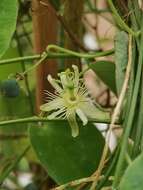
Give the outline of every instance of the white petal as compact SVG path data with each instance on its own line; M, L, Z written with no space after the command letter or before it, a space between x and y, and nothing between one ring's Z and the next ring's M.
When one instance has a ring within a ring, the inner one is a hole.
M76 109L76 112L80 119L82 120L84 126L85 125L88 123L88 120L86 116L82 111L81 109Z
M54 87L57 92L61 93L63 90L56 81L57 80L53 79L51 75L48 75L47 80L48 78L49 83Z
M75 93L77 93L79 84L79 71L77 66L76 65L72 65L74 72L75 76L74 77L74 81Z
M49 115L48 116L47 118L50 119L56 119L56 117L60 114L64 112L64 109L59 109L61 110L56 111Z
M76 121L76 113L73 111L68 111L66 114L67 119L70 125L72 134L73 137L77 137L79 134L79 127Z
M105 138L107 143L108 143L109 147L112 153L114 151L117 145L117 140L116 136L113 131L108 131Z
M63 108L64 107L64 103L62 98L55 98L55 99L51 101L40 106L40 110L43 111L47 112L50 111Z
M60 78L62 85L64 89L67 87L67 82L66 73L64 72L60 74Z

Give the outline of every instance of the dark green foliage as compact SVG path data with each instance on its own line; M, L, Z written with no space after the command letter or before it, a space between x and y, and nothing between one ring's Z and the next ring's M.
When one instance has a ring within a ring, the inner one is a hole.
M59 184L71 181L72 180L90 176L96 169L99 163L104 143L104 139L100 133L93 124L88 124L84 127L80 123L80 133L78 137L74 138L71 135L69 126L68 122L64 121L59 121L55 122L50 120L44 127L31 127L29 132L32 145L38 157L42 164L47 170L49 175Z
M97 61L96 63L90 64L89 68L90 67L94 72L95 70L95 72L106 85L116 94L116 90L115 77L115 64L113 62L107 61Z
M142 190L143 188L143 154L142 154L136 158L129 166L125 172L124 176L123 177L119 186L119 190Z

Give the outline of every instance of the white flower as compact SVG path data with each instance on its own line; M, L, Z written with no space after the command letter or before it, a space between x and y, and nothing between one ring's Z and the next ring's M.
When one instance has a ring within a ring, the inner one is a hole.
M40 107L41 111L48 112L48 119L52 119L61 118L67 119L71 128L72 136L74 137L78 136L79 132L79 128L76 119L76 115L80 118L83 123L83 125L86 125L89 117L92 118L97 117L101 117L101 111L95 107L93 103L91 101L88 96L87 90L84 85L83 83L83 79L80 79L80 74L77 66L73 65L72 68L73 68L73 72L68 69L65 72L61 72L59 75L60 80L53 79L50 74L49 76L48 74L48 80L53 87L55 88L57 94L53 94L49 92L47 92L47 96L48 95L50 100L48 103L44 104Z

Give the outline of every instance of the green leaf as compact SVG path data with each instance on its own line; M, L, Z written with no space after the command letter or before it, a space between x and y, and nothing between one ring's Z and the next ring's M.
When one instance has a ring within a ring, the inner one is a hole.
M125 75L126 68L128 60L128 37L127 33L124 32L124 31L121 31L117 32L117 33L115 37L115 57L116 73L116 80L117 92L119 96L122 87Z
M97 61L96 63L92 64L89 65L90 68L94 71L95 71L95 72L104 83L116 94L116 90L115 77L115 64L113 62L107 61Z
M7 49L8 49L10 41L15 29L16 25L17 16L18 10L18 5L17 0L1 0L0 3L0 34L0 57L4 54Z
M143 190L143 152L141 155L137 157L127 169L125 172L125 174L123 176L119 186L119 190Z
M80 127L80 133L78 137L74 138L71 135L70 128L68 122L64 121L49 121L46 126L38 128L39 127L31 127L29 133L31 141L32 146L36 153L43 166L47 169L48 173L58 184L62 184L79 178L86 177L90 175L96 170L100 160L104 143L104 139L100 133L93 124L88 124L83 127L81 123L79 123Z
M4 80L8 78L11 74L15 74L17 72L22 72L21 62L17 62L19 63L13 63L2 65L0 65L0 80ZM4 54L1 59L6 59L18 57L20 56L18 52L18 51L17 47L11 47L11 44L10 46Z

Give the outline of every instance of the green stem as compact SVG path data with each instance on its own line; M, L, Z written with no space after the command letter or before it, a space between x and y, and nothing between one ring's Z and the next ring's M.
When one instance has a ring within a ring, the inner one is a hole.
M133 156L135 157L139 154L141 150L140 149L140 144L143 131L143 127L142 129L143 123L143 111L142 107L143 103L143 76L142 74L141 83L141 92L140 96L141 98L138 111L137 123L136 128L136 135L135 139L134 144Z
M107 0L111 10L113 13L116 21L119 27L120 27L124 30L130 34L134 36L138 36L140 33L140 31L138 31L136 32L131 29L123 20L118 13L112 1L113 0Z
M56 50L60 52L68 54L74 56L78 58L82 58L89 59L99 57L106 56L110 55L114 53L114 49L109 50L101 52L89 53L80 53L67 49L60 47L56 45L49 45L46 49L47 52L49 53L50 50Z
M126 161L128 165L132 164L132 160L129 154L127 152L125 155Z
M37 65L38 67L42 62L46 60L47 56L47 54L43 54L40 60L31 67L30 67L22 73L24 75L29 72L35 69L36 67L37 69Z
M35 55L20 57L12 58L8 59L0 60L0 66L3 65L8 64L15 63L23 61L33 61L33 60L41 58L41 55L39 54Z
M8 176L13 170L19 162L28 151L30 148L30 146L27 146L24 150L16 159L10 166L9 168L8 166L8 169L4 171L0 177L0 186Z
M60 47L56 45L49 45L46 49L46 50L42 55L40 60L35 64L31 67L26 70L23 74L24 75L29 72L36 68L39 65L45 60L47 59L47 56L51 53L48 51L55 49L53 50L58 50L59 52L64 53L70 56L74 56L78 58L82 58L89 59L98 57L107 56L113 54L114 50L113 49L102 52L98 52L89 54L85 53L80 53L70 50Z
M35 55L20 57L12 58L8 59L0 60L0 66L3 65L7 64L16 63L22 61L32 61L38 59L39 59L43 56L39 54L36 55ZM49 59L65 58L72 58L76 56L68 55L70 54L60 53L48 53L46 58Z
M0 122L0 126L5 126L11 124L24 123L28 123L47 122L58 121L56 122L60 121L64 121L64 119L60 119L50 120L45 117L42 118L35 116L31 117L27 117L25 118L15 119L11 120L3 121ZM105 123L109 124L111 122L110 119L105 119L105 118L103 119L99 118L95 118L93 119L89 119L89 122ZM118 120L116 123L117 124L121 124Z
M82 58L89 59L99 57L106 56L110 55L114 53L114 49L109 50L102 52L88 53L90 54L84 53L80 53L69 50L55 45L50 45L46 48L48 49L41 55L37 55L22 57L14 58L0 61L0 65L8 64L17 62L22 61L30 61L32 60L41 58L38 62L31 67L26 70L22 74L24 75L29 72L36 68L39 65L45 60L49 58L73 58L71 57L78 58ZM48 51L52 49L57 50L61 52L62 53L52 53Z
M141 43L139 55L139 61L137 71L135 83L134 90L133 89L132 103L130 107L130 110L128 116L128 120L126 124L126 126L124 126L125 130L122 141L121 146L121 151L119 156L119 160L117 166L115 174L115 179L113 183L113 187L116 188L119 183L122 173L122 167L124 162L126 149L127 147L129 134L130 134L131 129L134 117L136 105L137 103L138 94L139 90L141 76L142 70L143 53L143 33L141 36Z

